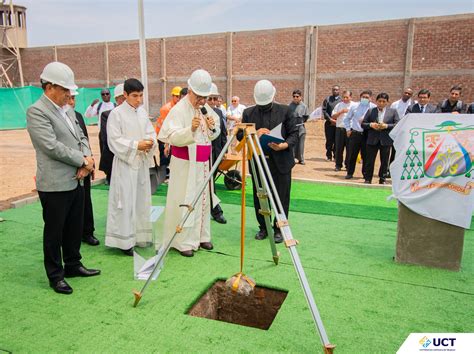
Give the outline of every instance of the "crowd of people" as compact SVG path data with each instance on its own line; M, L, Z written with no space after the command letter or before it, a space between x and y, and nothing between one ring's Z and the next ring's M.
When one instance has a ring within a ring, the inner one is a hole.
M255 104L247 108L234 95L229 106L225 108L218 88L207 71L200 69L190 75L186 88L173 87L169 101L162 108L154 126L142 104L144 87L139 80L131 78L116 86L113 93L116 103L111 103L111 91L101 90L102 101L94 100L85 113L86 117L98 116L100 148L100 170L104 171L109 188L105 246L120 250L124 255L133 256L134 247L150 244L152 229L150 220L151 194L150 168L167 168L169 175L163 233L165 241L174 237L171 246L186 257L192 257L198 249L212 250L214 246L211 240L211 218L224 225L227 221L212 183L198 196L199 187L210 178L211 166L227 143L227 134L240 123L254 123L258 137L281 125L282 142L271 142L264 154L287 218L289 211L292 170L296 163L304 165L305 123L310 115L300 90L294 89L290 105L275 102L276 88L269 80L261 80L256 83L253 94ZM90 187L96 167L83 117L75 108L75 98L78 94L72 69L60 62L52 62L43 69L40 79L44 94L27 111L27 129L36 152L37 167L36 184L43 211L44 228L43 235L44 265L51 289L62 294L70 294L74 291L64 278L98 276L101 270L84 267L80 253L81 241L92 246L101 244L94 234L94 218ZM366 183L371 183L376 156L380 153L379 183L384 183L389 174L388 166L395 153L388 133L406 113L474 113L474 103L468 106L460 101L461 88L454 85L448 98L436 106L430 103L430 90L420 89L417 100L412 99L413 89L406 88L401 98L389 106L388 93L378 93L373 104L371 90L362 91L358 102L352 102L352 92L336 85L321 106L325 121L326 155L328 161L334 160L336 172L346 168L346 179L352 179L359 153L363 161L362 171ZM254 206L259 228L254 239L264 240L272 230L276 243L283 242L283 237L274 219L273 230L267 229L256 188L259 181L253 180ZM181 227L177 227L190 207L193 211ZM197 203L191 207L191 202L197 197Z

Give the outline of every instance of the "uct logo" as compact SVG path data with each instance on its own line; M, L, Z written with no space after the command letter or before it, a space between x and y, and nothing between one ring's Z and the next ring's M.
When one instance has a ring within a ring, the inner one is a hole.
M419 342L422 347L427 348L431 343L434 347L438 347L442 346L443 347L454 346L454 342L456 341L456 338L432 338L432 340L431 340L426 336L424 336Z

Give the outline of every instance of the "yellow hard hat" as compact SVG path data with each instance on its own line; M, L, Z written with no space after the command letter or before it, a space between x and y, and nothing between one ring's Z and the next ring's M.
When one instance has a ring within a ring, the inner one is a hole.
M179 96L180 94L180 90L181 92L182 88L178 86L175 86L171 91L171 95L175 96Z

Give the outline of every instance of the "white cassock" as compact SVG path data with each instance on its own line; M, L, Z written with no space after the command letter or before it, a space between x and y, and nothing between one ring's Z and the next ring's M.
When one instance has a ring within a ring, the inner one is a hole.
M156 134L145 110L140 106L137 110L125 102L110 112L107 124L107 139L109 148L115 155L113 162L112 175L109 193L105 245L126 250L134 247L136 243L151 241L152 233L150 220L151 194L149 168L153 160L153 155L157 145L156 140ZM154 147L147 153L138 150L138 141L150 138L154 140Z
M164 243L169 241L188 209L184 207L179 207L180 204L191 204L204 180L209 176L210 170L209 160L199 161L204 159L203 151L210 151L211 141L220 135L219 118L212 108L206 104L205 106L209 115L215 120L215 133L208 129L204 119L199 111L192 106L188 96L178 102L170 111L164 122L159 134L159 140L171 144L170 176L169 180L164 225ZM202 242L210 242L211 238L210 231L210 188L206 187L195 208L184 225L182 232L177 235L170 246L180 251L197 250ZM201 116L201 124L193 134L191 130L193 116ZM187 158L182 155L187 153Z

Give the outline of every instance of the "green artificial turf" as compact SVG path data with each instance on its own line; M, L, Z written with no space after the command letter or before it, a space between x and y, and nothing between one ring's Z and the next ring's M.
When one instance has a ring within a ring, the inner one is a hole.
M240 195L218 185L217 192L224 203L223 207L228 225L212 223L214 251L198 251L193 258L184 258L174 251L169 252L159 279L151 284L137 308L132 307L133 300L132 289L139 289L144 282L133 280L133 261L117 251L103 246L108 192L102 187L93 189L96 234L102 243L99 247L82 246L83 261L86 266L100 268L103 274L99 277L69 279L75 294L68 296L55 294L48 286L42 263L42 230L41 207L38 203L0 213L5 220L0 225L0 349L16 352L293 352L315 353L320 349L319 339L288 252L281 244L277 246L281 254L280 265L273 264L268 241L257 241L252 238L257 229L253 208L247 208L245 273L253 277L261 285L287 290L288 296L268 331L189 316L184 313L216 279L224 279L239 271L240 239ZM340 353L395 352L410 332L474 332L472 316L474 308L474 255L473 230L466 231L462 271L454 272L423 267L397 264L392 261L396 238L396 203L385 201L390 192L386 190L302 183L293 183L290 222L295 239L300 240L298 251L329 337ZM153 199L155 205L162 205L165 200L163 187Z

